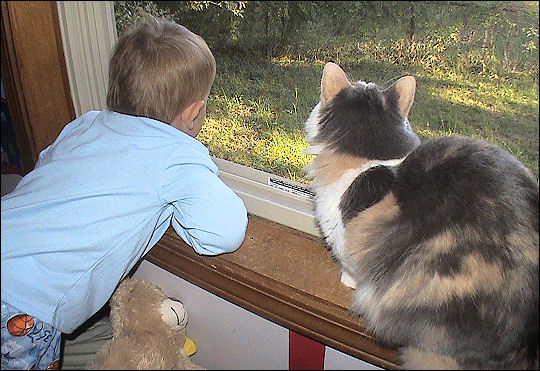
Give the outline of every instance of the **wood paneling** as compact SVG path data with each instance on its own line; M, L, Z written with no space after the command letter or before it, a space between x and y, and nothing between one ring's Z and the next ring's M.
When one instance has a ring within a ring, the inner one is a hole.
M6 87L6 93L26 171L32 169L37 159L39 152L52 143L66 124L76 118L71 97L60 32L56 2L52 1L2 1L2 74Z

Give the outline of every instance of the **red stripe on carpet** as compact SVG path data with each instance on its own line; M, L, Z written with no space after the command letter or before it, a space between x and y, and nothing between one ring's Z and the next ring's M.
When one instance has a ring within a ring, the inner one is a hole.
M289 370L323 370L324 368L325 345L292 331L289 331Z

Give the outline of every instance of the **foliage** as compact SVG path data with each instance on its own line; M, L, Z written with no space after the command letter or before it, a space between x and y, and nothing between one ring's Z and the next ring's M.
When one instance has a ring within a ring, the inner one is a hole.
M129 25L138 20L138 14L140 10L175 20L197 33L202 35L216 52L228 51L234 53L260 53L269 58L286 50L291 54L306 57L312 56L314 51L335 45L335 37L346 37L362 44L367 41L376 42L379 52L375 57L403 64L423 63L427 66L443 61L474 73L478 72L500 74L506 70L521 71L538 75L538 2L510 1L485 1L481 2L459 1L312 1L306 2L284 1L115 1L118 32L122 34Z

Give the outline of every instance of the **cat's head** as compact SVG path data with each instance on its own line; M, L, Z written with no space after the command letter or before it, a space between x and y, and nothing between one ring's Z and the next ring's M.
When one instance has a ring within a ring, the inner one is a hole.
M312 111L305 125L307 140L311 147L305 151L309 154L317 154L324 150L330 150L340 153L347 154L372 160L385 160L403 158L421 143L418 137L413 131L408 120L408 114L413 103L416 86L416 79L410 75L401 78L388 88L383 89L373 83L366 83L362 81L350 83L344 71L336 64L329 62L324 68L321 83L321 96L320 101Z

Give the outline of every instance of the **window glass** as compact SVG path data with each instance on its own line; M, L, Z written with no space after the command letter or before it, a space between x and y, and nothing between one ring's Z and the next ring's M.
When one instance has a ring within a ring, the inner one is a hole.
M319 99L320 78L325 62L332 61L339 64L352 80L373 81L384 87L407 73L417 78L417 93L409 119L421 138L460 133L494 142L517 156L538 178L538 2L506 1L473 2L327 1L298 2L294 1L115 1L114 6L118 34L122 33L139 18L141 10L176 21L205 38L216 58L217 75L210 97L206 122L198 138L218 157L301 182L308 182L303 168L312 158L302 153L306 146L303 126L311 110Z

